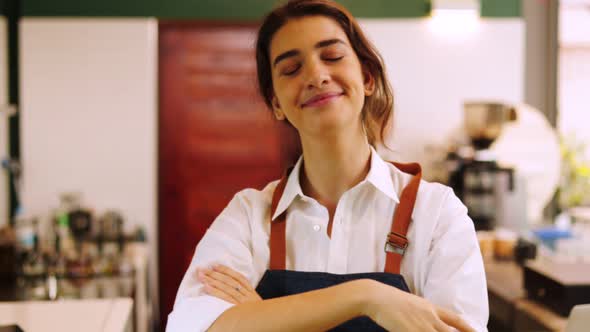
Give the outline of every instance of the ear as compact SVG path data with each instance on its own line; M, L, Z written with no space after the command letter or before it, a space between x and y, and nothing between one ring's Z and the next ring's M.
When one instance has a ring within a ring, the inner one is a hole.
M286 117L281 109L280 104L276 96L273 96L271 102L274 114L276 119L280 121L285 120Z
M364 88L365 96L370 96L374 93L375 89L375 78L367 68L364 68L363 71L364 84Z

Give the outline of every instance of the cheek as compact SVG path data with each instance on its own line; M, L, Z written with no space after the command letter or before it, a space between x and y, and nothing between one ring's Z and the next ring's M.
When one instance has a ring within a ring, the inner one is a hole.
M362 74L356 71L351 71L348 76L350 80L349 81L351 85L352 95L352 100L355 106L355 108L359 108L359 111L363 107L365 100L365 90L363 78Z
M362 76L360 76L355 73L350 73L349 77L349 81L350 87L349 87L352 91L353 96L352 96L355 100L358 99L364 99L364 85L363 81Z
M364 82L361 68L359 62L349 61L351 62L343 63L341 74L342 73L344 78L346 78L347 83L349 89L353 90L355 95L359 93L359 92L364 94Z
M287 82L283 81L284 82L278 82L274 86L274 90L276 95L280 102L285 103L292 103L295 98L296 94L296 89L295 85L291 82Z

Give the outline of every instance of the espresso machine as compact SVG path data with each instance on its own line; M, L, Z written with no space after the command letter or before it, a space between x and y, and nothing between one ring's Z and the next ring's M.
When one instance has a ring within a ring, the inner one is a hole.
M511 213L508 209L514 209L514 204L508 201L517 190L522 190L516 177L514 168L499 165L494 154L490 148L495 139L500 136L503 125L508 122L516 119L516 112L512 106L495 102L464 102L464 130L468 139L466 143L448 152L446 161L448 173L448 185L452 187L456 194L468 208L468 214L474 222L476 230L490 230L505 222L501 220Z

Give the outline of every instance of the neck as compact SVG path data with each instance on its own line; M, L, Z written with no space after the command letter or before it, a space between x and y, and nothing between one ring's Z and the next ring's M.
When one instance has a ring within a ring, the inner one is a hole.
M355 135L342 135L328 139L307 139L302 136L303 160L304 164L301 175L301 185L304 194L314 198L321 204L327 207L329 211L333 211L343 193L365 179L370 167L370 148L362 127Z

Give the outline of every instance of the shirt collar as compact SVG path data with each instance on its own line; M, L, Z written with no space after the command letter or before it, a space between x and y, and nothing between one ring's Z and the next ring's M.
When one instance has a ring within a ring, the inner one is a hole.
M369 173L363 182L370 182L374 187L397 203L399 203L399 199L396 192L388 164L381 158L371 145L371 161ZM300 172L303 161L303 157L301 155L297 162L289 174L282 197L280 199L275 212L272 217L272 221L286 210L297 196L304 197L300 183Z
M371 162L370 169L365 181L369 182L377 189L395 202L399 204L399 198L396 192L391 173L389 163L384 161L375 150L371 145Z
M300 156L297 162L291 171L288 177L283 194L280 199L275 212L270 220L273 220L281 214L290 206L292 202L298 195L303 196L302 190L300 184L300 171L303 161L303 156Z

